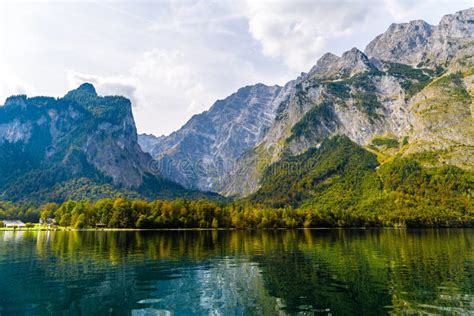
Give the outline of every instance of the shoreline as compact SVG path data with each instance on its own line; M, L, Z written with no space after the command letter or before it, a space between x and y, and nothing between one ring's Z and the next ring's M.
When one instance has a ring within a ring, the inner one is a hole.
M170 232L193 231L269 231L286 231L309 230L387 230L385 229L394 230L422 230L445 229L474 229L474 227L319 227L305 228L299 227L297 228L248 228L244 229L230 228L158 228L150 229L128 228L87 228L83 229L67 228L50 229L44 228L0 228L0 232L6 231L7 232L15 232L19 231L24 232L164 232L168 231Z

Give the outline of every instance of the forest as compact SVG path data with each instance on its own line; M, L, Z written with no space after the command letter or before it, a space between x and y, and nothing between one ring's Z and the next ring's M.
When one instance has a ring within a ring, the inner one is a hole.
M472 207L468 212L457 209L448 209L413 207L409 207L410 201L398 194L394 194L394 204L385 206L381 201L379 207L388 207L383 211L364 210L352 211L329 211L322 209L314 209L308 206L297 208L290 207L278 208L261 207L248 203L224 203L207 200L188 200L180 199L168 201L161 201L131 200L123 198L111 199L102 199L95 202L83 201L68 201L61 204L49 203L37 208L16 205L9 203L0 203L0 219L20 219L26 222L38 223L40 220L54 222L53 226L68 227L77 229L90 228L137 228L141 229L192 228L218 228L257 229L339 227L474 227L474 214ZM396 203L402 203L403 207L399 207Z
M267 228L368 227L474 227L474 173L449 165L437 167L424 167L415 159L408 157L399 157L390 162L380 165L375 155L350 141L347 137L334 137L324 141L319 148L311 149L301 155L289 157L266 168L259 190L249 197L233 201L204 199L149 200L124 196L81 200L69 200L62 203L48 203L38 206L0 201L0 219L20 219L29 223L48 222L61 227L82 228L132 228L149 229L172 228L224 228L247 229Z

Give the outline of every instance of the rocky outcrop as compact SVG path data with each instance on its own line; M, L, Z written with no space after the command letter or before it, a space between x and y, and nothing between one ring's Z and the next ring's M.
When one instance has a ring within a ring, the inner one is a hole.
M12 200L29 200L33 195L35 200L41 200L41 196L51 194L50 200L60 200L52 192L60 188L62 193L65 187L80 178L87 179L95 185L111 185L116 189L101 190L100 196L89 196L93 199L102 196L110 196L119 192L134 192L150 197L163 195L170 196L173 190L181 194L187 194L182 187L156 174L154 168L154 161L150 155L143 152L138 144L136 129L129 99L117 96L98 96L93 86L89 84L84 84L75 90L71 91L61 98L15 96L7 99L4 106L0 107L0 194L3 199Z
M349 51L345 52L341 57L328 53L322 56L310 71L306 77L308 78L325 79L341 79L351 77L357 74L370 70L371 65L366 55L355 47Z
M392 24L385 33L378 36L366 46L365 52L368 56L382 60L412 65L413 66L427 66L434 67L448 63L464 45L473 45L472 38L474 35L474 7L457 13L444 16L436 27L420 20L399 24Z
M366 46L365 52L369 56L382 60L414 65L415 66L426 59L427 46L430 45L435 28L422 20L416 20L408 23L396 24L392 24L385 33L378 36Z

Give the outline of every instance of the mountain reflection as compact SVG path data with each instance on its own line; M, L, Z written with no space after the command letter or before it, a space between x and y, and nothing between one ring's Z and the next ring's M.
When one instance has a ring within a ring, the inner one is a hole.
M422 312L431 313L468 313L474 311L474 230L453 230L304 230L282 231L209 231L125 232L0 232L0 314L32 313L39 314L172 314L293 314L298 312L344 314L374 314Z

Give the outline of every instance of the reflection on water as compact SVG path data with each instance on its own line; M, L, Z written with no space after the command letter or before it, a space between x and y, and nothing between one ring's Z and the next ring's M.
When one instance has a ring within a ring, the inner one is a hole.
M371 314L404 313L465 314L474 313L474 230L459 229L455 230L319 230L236 232L222 231L147 232L0 232L0 315L17 314L77 314L174 315L207 314L239 315L246 314L294 314L298 312L332 314Z

